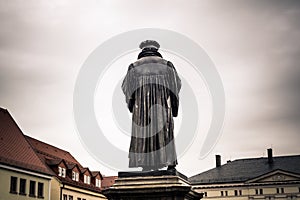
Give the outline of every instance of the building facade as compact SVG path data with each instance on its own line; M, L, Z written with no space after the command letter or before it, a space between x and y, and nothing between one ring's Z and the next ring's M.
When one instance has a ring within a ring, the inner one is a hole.
M34 150L41 160L49 169L54 174L51 180L51 200L93 200L106 199L106 197L102 194L101 189L101 182L103 178L99 171L92 171L88 168L83 166L68 152L51 145L25 135L27 141L29 142Z
M50 184L53 174L41 161L35 153L12 117L7 110L0 108L0 199L7 200L28 200L39 199L50 200Z
M300 200L300 155L290 156L283 156L273 157L272 153L272 149L268 149L268 157L264 158L241 159L233 161L230 161L223 165L221 165L221 160L220 156L216 156L216 167L212 169L189 178L190 181L194 189L198 192L202 192L204 195L203 199L220 200L236 199L237 200L260 200L264 199L273 200L277 199L280 200Z
M99 171L92 171L88 168L83 166L68 152L28 136L24 135L14 120L7 110L0 108L0 195L0 199L7 200L29 200L33 199L54 200L92 200L107 199L102 193L101 184L103 177Z

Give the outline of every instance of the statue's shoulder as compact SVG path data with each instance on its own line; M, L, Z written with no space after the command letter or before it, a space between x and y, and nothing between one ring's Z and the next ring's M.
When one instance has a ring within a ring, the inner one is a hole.
M171 61L167 61L167 65L173 69L175 70L175 68L172 62Z
M165 65L168 65L168 62L170 62L160 57L156 56L146 56L148 57L144 57L137 60L136 62L132 63L133 67L139 66L144 64L157 63Z

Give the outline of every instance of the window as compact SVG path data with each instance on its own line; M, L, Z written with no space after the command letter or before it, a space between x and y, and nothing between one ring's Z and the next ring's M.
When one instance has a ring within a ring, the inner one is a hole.
M43 198L44 196L44 183L40 183L39 181L38 186L38 198Z
M277 193L284 193L284 188L276 188Z
M67 200L67 195L65 193L63 196L63 200Z
M256 189L255 191L256 195L263 194L263 189Z
M242 195L242 190L239 190L239 195Z
M263 194L264 193L263 189L255 189L255 194Z
M74 171L72 171L72 180L76 180L76 172Z
M11 176L10 189L10 193L12 193L16 194L17 192L17 177L15 177Z
M79 181L79 173L74 171L72 171L72 180L77 181Z
M259 194L263 194L263 189L259 189Z
M89 184L90 184L90 176L84 175L84 183Z
M69 200L73 200L73 196L71 195L69 195Z
M234 190L234 195L236 196L240 195L241 197L242 193L242 190Z
M77 200L81 200L82 199L78 197Z
M76 176L76 180L78 183L79 179L79 173L77 171Z
M66 169L64 168L62 168L62 177L66 177Z
M35 197L36 183L35 181L30 181L29 196L34 197Z
M62 168L60 167L58 167L58 176L62 176Z
M204 192L204 197L207 197L207 192Z
M58 176L60 176L64 178L66 177L66 169L61 167L58 167Z
M228 196L228 191L221 191L221 196Z
M22 195L26 195L26 179L22 179L21 177L20 181L19 190L19 194Z
M96 187L101 187L101 180L100 179L96 179Z

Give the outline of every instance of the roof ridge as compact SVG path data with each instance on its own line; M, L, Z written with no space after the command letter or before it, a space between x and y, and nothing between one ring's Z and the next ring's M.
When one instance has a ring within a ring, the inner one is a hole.
M237 161L250 160L255 160L264 159L268 159L268 157L258 157L254 158L242 158L234 160L233 160L230 162L225 164L231 164L229 163ZM294 155L287 155L273 156L273 158L276 158L274 159L279 158L294 157L300 157L300 155L296 155L296 154Z

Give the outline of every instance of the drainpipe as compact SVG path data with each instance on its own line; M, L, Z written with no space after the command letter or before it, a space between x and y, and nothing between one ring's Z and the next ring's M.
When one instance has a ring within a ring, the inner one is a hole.
M60 187L60 200L62 200L62 191L64 187L64 183L62 187Z
M51 183L52 177L49 181L49 185L48 189L49 187L48 191L49 189L48 194L48 199L51 200Z

